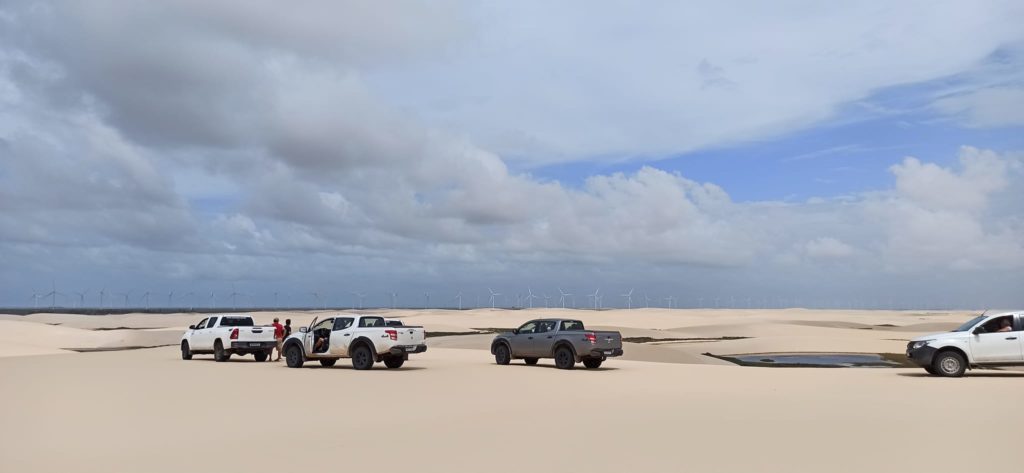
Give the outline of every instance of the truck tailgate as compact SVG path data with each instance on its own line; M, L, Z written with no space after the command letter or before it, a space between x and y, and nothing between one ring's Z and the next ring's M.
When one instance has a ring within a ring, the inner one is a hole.
M420 345L424 343L425 337L425 330L421 327L414 327L404 326L402 327L393 327L393 329L397 331L397 340L396 345L407 346Z
M257 326L255 327L235 327L234 329L239 330L239 335L237 341L244 342L263 342L274 341L274 327L265 327Z
M603 350L614 349L622 349L622 341L621 334L616 331L592 331L596 337L596 341L591 345L595 349Z

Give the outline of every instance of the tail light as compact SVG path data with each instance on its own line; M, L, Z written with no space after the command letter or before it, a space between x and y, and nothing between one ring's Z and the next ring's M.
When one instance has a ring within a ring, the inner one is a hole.
M596 334L592 333L585 333L584 336L586 341L587 341L593 344L596 343Z
M240 329L236 328L234 329L233 329L230 335L230 339L233 340L235 340L239 338L239 330Z
M386 335L393 341L397 341L397 332L396 330L392 330L388 329L390 330L385 330Z

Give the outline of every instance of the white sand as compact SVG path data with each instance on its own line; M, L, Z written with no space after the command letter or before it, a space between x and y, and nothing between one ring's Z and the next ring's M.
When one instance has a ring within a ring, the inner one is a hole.
M53 315L0 322L0 347L21 354L0 359L0 471L244 471L369 470L440 472L622 471L813 472L963 471L1018 472L1020 435L1024 414L1019 408L1024 373L975 372L963 379L934 379L915 369L770 369L716 365L698 352L737 353L731 350L792 351L794 347L843 346L859 352L900 351L906 342L886 340L917 335L888 328L858 329L848 325L939 323L956 325L966 314L940 315L807 311L753 311L739 315L712 311L652 311L567 312L590 323L679 336L720 336L730 332L759 338L727 342L629 345L626 351L658 363L611 359L602 370L561 371L542 361L542 366L496 366L486 349L491 336L471 335L429 340L430 352L414 357L403 369L356 372L344 360L334 368L288 369L280 363L256 363L247 358L219 364L202 357L182 362L175 347L120 352L55 354L68 343L127 344L137 332L181 335L179 330L93 332L72 327L104 323L103 317L62 316L62 327L43 324ZM437 327L511 327L529 318L558 314L542 311L435 312L409 316L407 321ZM183 327L203 316L142 316L111 319L115 326ZM16 342L41 335L54 342ZM309 321L310 314L288 314L295 321Z

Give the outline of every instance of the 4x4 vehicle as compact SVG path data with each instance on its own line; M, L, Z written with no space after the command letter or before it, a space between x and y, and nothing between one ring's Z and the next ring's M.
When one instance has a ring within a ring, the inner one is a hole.
M910 341L907 346L907 357L933 375L952 377L960 377L969 369L979 367L1024 366L1024 313L1009 312L992 315L983 314L971 319L953 331L918 337Z
M226 361L234 354L243 355L254 354L256 361L267 361L276 343L273 327L256 326L250 315L213 315L190 327L183 335L180 343L182 359L189 360L196 354L213 354L215 360L221 362Z
M358 370L370 369L375 362L383 361L388 368L400 368L408 358L409 354L426 352L424 328L416 326L388 326L384 318L377 316L346 314L340 314L319 321L316 317L308 327L301 327L299 331L286 338L283 345L287 366L294 368L302 367L305 361L316 360L323 366L332 366L341 358L351 358L353 367Z
M577 363L582 361L587 368L599 368L606 358L623 355L621 335L618 331L602 331L586 330L582 321L567 319L539 319L529 321L511 332L497 335L491 344L491 351L498 365L508 365L512 359L523 359L527 365L535 365L540 358L554 358L557 368L570 369Z

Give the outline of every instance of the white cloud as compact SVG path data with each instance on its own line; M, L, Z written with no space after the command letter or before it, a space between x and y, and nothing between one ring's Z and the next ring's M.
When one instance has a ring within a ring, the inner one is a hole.
M1024 126L1024 87L994 87L969 92L936 100L933 105L940 112L960 118L967 126L981 128Z
M36 276L60 270L103 271L123 281L170 278L180 281L231 279L275 280L295 275L305 281L396 279L462 280L603 277L704 286L745 279L753 287L815 277L827 270L831 286L878 279L857 271L884 273L894 279L927 271L974 272L991 266L1019 277L1024 271L1020 156L972 148L962 150L959 167L940 167L941 157L909 158L891 168L896 185L841 199L812 199L804 203L734 202L726 189L647 165L632 173L590 176L578 189L517 172L505 153L543 163L595 155L640 156L723 144L797 129L831 114L836 106L888 85L931 79L963 70L1021 31L1007 27L1013 16L964 4L903 3L868 9L853 5L795 14L774 11L738 17L712 3L700 19L672 3L654 14L600 4L591 21L579 21L578 4L546 4L549 15L533 15L532 5L444 6L416 22L396 17L395 6L364 3L336 6L349 28L291 11L282 18L231 5L185 3L163 6L128 2L124 16L96 16L106 10L83 2L21 10L1 18L0 107L0 250L7 267L28 267ZM729 38L763 37L756 45ZM784 270L786 278L761 274Z

